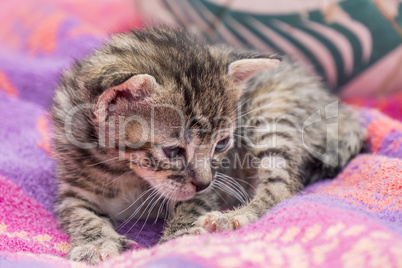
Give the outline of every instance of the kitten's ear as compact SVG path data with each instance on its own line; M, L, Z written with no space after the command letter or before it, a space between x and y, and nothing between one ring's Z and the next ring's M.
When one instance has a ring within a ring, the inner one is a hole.
M235 83L241 84L245 82L254 76L258 73L266 69L271 69L276 68L279 64L281 60L275 59L260 58L258 59L243 59L235 61L230 64L228 68L228 76L232 78Z
M160 86L156 81L154 77L146 74L140 74L132 77L123 83L119 85L109 88L98 98L94 112L98 122L102 122L106 120L110 113L109 108L110 105L115 105L114 110L117 111L126 108L131 105L135 105L140 103L144 101L150 94Z

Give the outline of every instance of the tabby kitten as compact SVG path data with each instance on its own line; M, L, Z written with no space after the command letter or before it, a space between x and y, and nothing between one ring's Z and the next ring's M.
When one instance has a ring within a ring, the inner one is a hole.
M146 218L169 214L161 242L186 234L199 234L207 232L236 230L260 218L272 207L302 190L305 185L326 177L333 177L361 149L363 133L353 112L324 90L318 80L291 61L268 56L255 52L234 50L230 48L204 45L179 30L162 28L144 30L113 36L109 42L93 52L88 58L76 62L72 69L65 72L56 93L52 110L54 129L54 154L58 164L57 173L59 188L57 207L60 223L72 240L68 258L78 261L83 260L95 264L130 248L132 242L126 237L118 234L114 228L115 221L128 220L134 217ZM234 208L227 213L220 210Z

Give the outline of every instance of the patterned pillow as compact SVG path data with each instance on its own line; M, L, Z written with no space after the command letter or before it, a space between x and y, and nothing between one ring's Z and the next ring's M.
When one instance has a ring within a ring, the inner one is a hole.
M307 0L303 1L295 0L266 0L262 1L256 0L143 0L138 2L140 8L147 19L182 25L194 33L214 42L226 42L234 46L252 48L271 53L281 53L291 55L322 75L327 83L344 97L392 94L402 89L402 0L396 0Z

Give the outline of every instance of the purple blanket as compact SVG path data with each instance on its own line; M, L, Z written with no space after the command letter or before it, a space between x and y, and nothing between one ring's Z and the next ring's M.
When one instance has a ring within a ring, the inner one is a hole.
M102 266L141 267L171 266L176 267L291 267L367 267L371 266L392 267L402 267L402 123L374 111L362 110L361 115L363 123L368 132L367 144L368 150L354 159L337 178L315 184L294 198L280 204L260 220L236 232L183 237L159 246L154 246L162 228L162 223L147 223L141 233L142 222L138 223L128 235L140 244L118 258L106 261ZM3 3L0 12L0 21L3 25L0 31L0 236L0 267L70 267L77 265L63 258L69 250L69 238L59 229L53 210L56 190L54 177L55 163L51 156L50 143L51 128L48 118L48 111L59 74L71 65L74 58L82 57L104 40L107 32L123 29L134 24L125 24L133 12L126 1L79 1L37 1L23 0L24 4L11 2ZM82 13L83 6L93 11Z

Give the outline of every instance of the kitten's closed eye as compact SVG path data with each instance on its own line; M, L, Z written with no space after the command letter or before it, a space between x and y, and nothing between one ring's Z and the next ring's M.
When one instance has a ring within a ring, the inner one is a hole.
M180 147L167 147L162 149L167 158L171 159L175 159L180 157L184 157L185 155L185 149Z
M227 137L223 139L218 142L215 148L215 153L221 153L227 150L230 144L230 137Z

